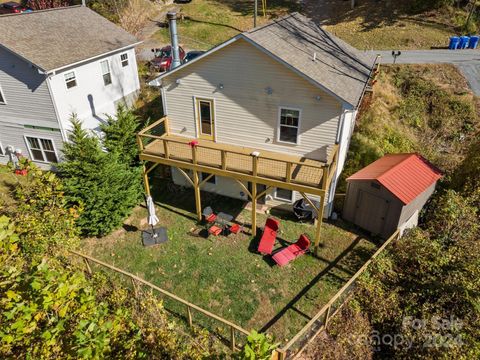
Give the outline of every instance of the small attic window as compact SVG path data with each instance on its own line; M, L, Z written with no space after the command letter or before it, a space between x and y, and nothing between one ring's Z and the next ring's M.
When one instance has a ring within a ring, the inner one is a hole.
M381 185L376 182L371 182L371 187L375 188L376 189L380 189L381 187Z

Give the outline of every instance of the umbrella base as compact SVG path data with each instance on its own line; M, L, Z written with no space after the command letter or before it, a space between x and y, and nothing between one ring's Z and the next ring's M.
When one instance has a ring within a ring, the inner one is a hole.
M146 247L155 245L163 243L167 241L168 239L167 229L164 227L160 227L158 228L150 229L142 232L142 241L144 246Z

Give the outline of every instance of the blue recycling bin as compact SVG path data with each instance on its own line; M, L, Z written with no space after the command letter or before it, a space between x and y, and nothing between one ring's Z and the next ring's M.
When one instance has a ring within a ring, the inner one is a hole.
M469 41L468 48L471 49L476 49L478 45L480 38L479 36L471 36Z
M465 49L469 46L468 45L470 38L469 36L461 36L460 38L460 42L458 46L459 49Z
M451 38L450 36L450 40L449 44L448 49L453 50L457 49L460 41L460 38L456 36L452 36Z

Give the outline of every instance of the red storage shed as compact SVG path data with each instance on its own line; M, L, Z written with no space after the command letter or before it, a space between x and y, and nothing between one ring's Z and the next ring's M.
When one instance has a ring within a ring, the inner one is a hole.
M342 217L347 220L372 233L387 238L398 228L402 231L406 229L417 225L419 212L433 193L437 182L442 176L441 171L431 164L419 154L412 153L410 154L392 154L386 155L351 176L347 180L348 184Z

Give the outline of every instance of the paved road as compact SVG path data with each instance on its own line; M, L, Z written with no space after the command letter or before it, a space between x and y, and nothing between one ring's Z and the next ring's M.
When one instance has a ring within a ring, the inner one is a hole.
M396 60L396 63L403 64L422 64L445 63L449 63L457 66L460 70L467 80L473 92L478 96L480 96L480 50L458 50L454 51L450 50L403 50ZM389 64L393 63L394 59L392 55L392 51L367 51L365 52L373 57L380 53L381 57L380 62L384 64Z

